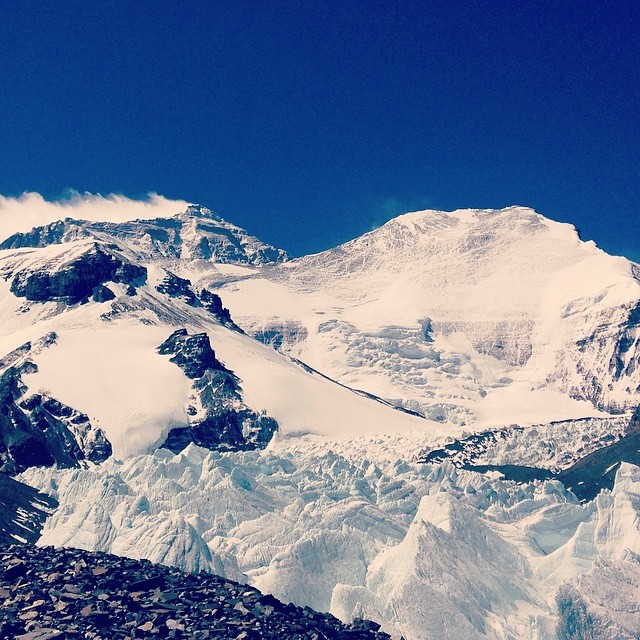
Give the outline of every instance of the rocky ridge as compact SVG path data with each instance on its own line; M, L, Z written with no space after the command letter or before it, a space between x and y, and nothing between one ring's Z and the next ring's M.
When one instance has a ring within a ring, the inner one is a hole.
M83 221L69 218L36 228L27 233L17 233L0 243L0 249L38 248L90 238L100 241L120 239L136 250L139 256L152 260L203 260L227 264L244 264L259 265L288 260L286 252L263 242L249 234L244 230L224 220L206 207L194 205L172 217L118 223Z
M48 301L57 300L71 304L86 302L91 296L95 302L104 302L115 298L114 292L105 285L110 282L126 285L129 295L134 295L137 287L143 285L147 278L147 269L129 261L112 249L96 242L86 247L83 253L58 269L42 270L23 269L4 276L13 278L11 284L11 292L18 297L22 297L32 301Z
M242 331L233 321L228 309L224 308L220 297L216 294L206 289L202 289L199 293L194 292L190 279L182 278L167 270L167 275L155 288L159 293L167 295L172 298L177 298L183 301L188 305L195 308L204 308L212 314L222 324L238 331Z
M203 639L338 640L382 640L390 636L380 632L377 624L364 621L351 625L342 624L333 616L283 603L252 588L212 575L193 575L150 563L72 549L37 548L26 544L0 548L0 600L3 614L0 623L0 638L4 640L39 640L88 638L122 640L145 638Z

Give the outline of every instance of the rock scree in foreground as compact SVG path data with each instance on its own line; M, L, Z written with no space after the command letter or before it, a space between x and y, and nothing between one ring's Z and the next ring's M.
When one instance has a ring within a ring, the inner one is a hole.
M216 639L322 640L326 639L373 640L389 639L374 622L359 621L354 625L345 625L332 616L281 602L254 589L208 574L188 574L152 563L73 549L40 548L29 545L13 545L0 548L0 640L36 640L88 638L116 640L145 638Z

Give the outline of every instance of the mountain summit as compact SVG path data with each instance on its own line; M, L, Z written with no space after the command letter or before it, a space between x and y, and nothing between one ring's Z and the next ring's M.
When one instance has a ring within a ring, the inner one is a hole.
M571 225L554 222L527 208L512 207L500 210L423 211L402 215L373 231L333 249L263 269L219 290L238 323L257 337L277 336L280 348L346 384L361 388L441 420L461 422L514 420L541 419L540 404L549 407L548 418L575 417L587 406L563 401L561 397L589 403L600 410L618 412L635 406L640 390L640 267L623 258L609 256L590 242L582 242ZM499 411L506 406L516 414Z
M116 223L75 220L70 218L37 228L28 233L16 233L0 244L0 249L7 249L27 247L43 247L88 238L106 241L120 240L136 250L138 254L148 259L170 259L191 260L200 259L220 263L243 263L257 265L288 259L286 252L264 243L249 234L244 230L226 221L206 207L193 205L172 217Z

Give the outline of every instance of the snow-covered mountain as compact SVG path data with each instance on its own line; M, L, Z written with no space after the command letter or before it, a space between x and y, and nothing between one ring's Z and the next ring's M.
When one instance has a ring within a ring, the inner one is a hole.
M202 207L191 207L176 217L116 224L66 220L11 237L0 245L0 465L60 504L39 541L150 559L194 571L212 571L253 585L284 600L334 613L345 621L366 616L411 640L434 638L568 638L585 621L604 638L634 638L640 631L632 588L638 576L640 504L637 440L640 373L640 267L581 241L574 229L518 207L497 211L422 212L407 214L336 249L294 260ZM595 473L588 497L573 495L557 478L583 483L582 473ZM615 612L602 604L617 584L621 588Z
M281 261L286 254L265 245L201 207L169 219L117 225L66 221L7 239L0 254L0 354L0 374L5 381L7 410L27 426L37 397L49 407L57 403L82 416L84 431L76 427L81 418L71 420L72 428L64 430L65 450L80 448L72 457L93 460L81 438L106 438L117 458L150 451L170 439L169 448L177 449L191 441L230 449L264 447L276 432L280 439L296 433L343 435L430 430L430 422L334 382L251 338L237 327L217 295L176 274L260 264L268 255ZM7 452L12 459L44 432L54 438L54 428L26 426L16 431L14 418L8 420ZM64 463L61 456L49 456L49 462ZM436 427L434 435L445 433Z
M69 218L41 227L34 228L30 233L16 233L0 243L0 249L31 247L41 247L84 239L111 242L116 238L135 248L137 254L147 259L180 259L189 261L200 259L220 263L259 265L288 259L286 252L269 245L250 235L244 230L224 220L207 208L193 205L172 217L118 223L75 220Z
M234 282L224 284L220 293L240 327L351 387L360 388L444 422L491 425L597 415L593 408L617 412L636 406L640 389L640 267L623 258L609 256L590 242L582 242L573 227L548 220L530 209L516 207L500 210L426 211L402 215L376 230L334 249L258 270L247 270Z

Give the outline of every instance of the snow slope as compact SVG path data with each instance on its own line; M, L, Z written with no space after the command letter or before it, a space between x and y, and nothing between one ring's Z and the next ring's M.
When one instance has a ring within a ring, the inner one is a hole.
M640 289L637 266L622 258L607 255L590 242L581 242L573 226L552 222L530 209L515 207L502 210L423 211L400 216L378 229L332 250L246 273L233 282L210 276L207 283L221 286L220 293L238 323L248 331L352 387L361 388L442 421L480 425L538 422L599 415L597 409L616 410L632 408L638 402L640 379L639 355Z
M440 425L400 411L359 394L307 369L294 361L223 323L198 301L187 299L188 289L173 295L158 289L168 272L156 262L144 262L134 248L82 239L36 248L8 249L0 253L0 271L7 280L0 283L0 352L7 353L27 342L37 342L44 334L55 332L57 339L50 346L32 355L31 360L37 370L21 376L29 394L43 392L87 415L94 426L102 429L113 446L114 455L119 458L152 450L160 444L171 429L189 423L190 417L186 411L192 385L177 366L156 351L177 327L207 334L218 358L239 377L245 403L258 413L265 412L279 422L279 439L306 432L333 437L365 434L430 431L434 438L447 432ZM146 280L133 285L109 280L97 287L106 287L113 299L78 303L56 293L77 294L65 284L83 277L82 260L94 260L98 254L144 270ZM35 301L16 296L10 289L18 277L26 282L46 280L48 289L35 287Z

